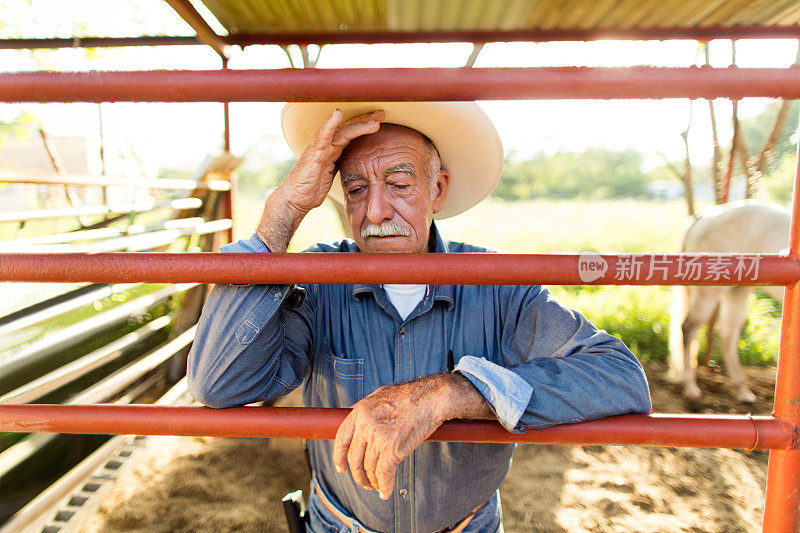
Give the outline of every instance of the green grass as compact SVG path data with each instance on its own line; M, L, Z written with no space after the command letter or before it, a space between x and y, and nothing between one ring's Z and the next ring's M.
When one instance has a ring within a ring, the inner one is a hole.
M605 200L538 200L511 202L489 199L463 214L437 223L445 238L486 246L507 253L645 252L666 253L679 251L682 232L688 220L683 201ZM600 328L620 337L643 360L665 361L667 356L671 288L656 286L553 286L550 291L566 306L578 309ZM763 292L756 292L751 298L748 318L740 344L740 355L746 364L775 364L780 327L780 306ZM299 227L289 251L299 251L316 242L328 242L342 238L343 234L335 210L326 203L309 214ZM252 235L263 205L263 199L240 196L236 216L236 232L238 239ZM722 359L717 347L713 356L716 361Z
M585 251L604 252L668 252L678 249L685 218L685 207L680 201L652 202L637 200L535 200L519 202L506 202L489 199L463 214L438 223L442 233L452 240L460 240L491 247L505 253L573 253Z

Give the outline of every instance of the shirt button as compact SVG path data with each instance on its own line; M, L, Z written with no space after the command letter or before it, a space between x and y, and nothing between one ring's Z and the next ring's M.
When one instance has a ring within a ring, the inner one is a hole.
M401 336L405 334L406 330L405 327L401 327L398 331L398 332Z
M280 292L275 292L273 295L274 300L279 300L281 296Z
M399 492L399 494L400 496L405 497L407 495L408 491L405 489L401 489Z

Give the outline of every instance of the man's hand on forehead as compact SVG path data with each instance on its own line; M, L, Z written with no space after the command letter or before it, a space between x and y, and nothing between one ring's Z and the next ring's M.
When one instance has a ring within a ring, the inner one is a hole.
M310 145L301 156L278 188L268 197L256 231L260 239L274 252L284 252L301 221L309 211L321 205L331 188L336 171L335 165L348 143L357 137L377 132L386 115L382 110L374 111L343 121L343 112L337 108L316 133Z
M355 116L340 123L339 129L340 133L343 129L352 125L358 125L361 123L374 121L381 122L385 119L385 112L381 110L374 111ZM343 114L341 110L337 109L331 117L332 119L338 112L343 118ZM352 137L346 141L348 142L356 137Z
M332 185L336 170L335 165L345 147L355 138L377 132L380 127L380 123L385 117L385 112L379 110L357 116L344 121L342 111L338 108L317 131L311 144L301 156L282 184L286 189L286 201L302 215L322 204Z

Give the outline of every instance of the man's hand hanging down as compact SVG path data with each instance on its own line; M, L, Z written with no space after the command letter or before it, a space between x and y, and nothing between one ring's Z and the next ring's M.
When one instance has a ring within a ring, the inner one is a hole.
M393 490L396 471L399 463L437 429L444 421L455 418L494 418L492 411L477 389L463 376L456 374L437 374L411 382L383 386L356 403L337 431L334 444L333 459L338 471L342 473L349 467L354 480L366 489L377 489L382 499L388 499Z
M386 115L382 110L358 116L342 122L343 114L338 108L320 128L316 133L312 142L277 189L267 199L256 233L272 252L285 252L294 233L302 220L309 211L321 205L329 191L336 173L335 164L347 144L357 137L377 132Z

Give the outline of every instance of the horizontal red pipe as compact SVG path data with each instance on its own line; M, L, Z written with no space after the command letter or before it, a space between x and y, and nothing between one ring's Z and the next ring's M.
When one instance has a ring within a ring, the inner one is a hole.
M114 282L284 284L298 283L343 284L415 283L473 285L517 284L589 285L791 285L800 280L800 258L772 254L740 256L733 254L465 254L385 254L285 253L261 254L197 253L0 253L0 281L110 283Z
M93 102L116 101L184 102L264 101L444 101L530 99L730 98L761 97L800 99L800 68L720 68L704 67L670 68L641 67L617 68L562 67L558 68L452 68L400 69L296 69L172 71L94 72L65 73L57 72L21 72L0 74L0 102Z
M732 27L694 27L593 29L477 31L405 32L390 31L380 32L344 32L233 34L219 37L227 44L242 46L257 45L358 44L384 43L511 42L589 41L600 40L657 40L680 39L706 40L719 39L743 39L800 38L800 26L736 26ZM202 45L195 36L161 36L104 37L96 36L65 38L20 38L0 39L0 49L38 49L180 45Z
M528 30L482 31L356 32L240 34L229 35L224 39L230 44L243 46L261 44L275 44L279 45L302 44L396 43L491 42L526 42L617 40L656 40L679 39L708 40L714 39L775 38L800 38L800 26L739 26L735 27L706 27L567 29L552 30L532 29Z
M230 437L332 439L349 409L243 407L218 410L202 407L180 407L149 405L38 405L0 405L0 431L35 433L73 433L207 436ZM428 440L438 441L659 446L784 449L797 446L796 428L774 418L727 415L623 415L585 423L560 425L545 429L530 430L523 434L512 434L495 421L450 421L443 424Z

